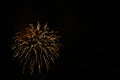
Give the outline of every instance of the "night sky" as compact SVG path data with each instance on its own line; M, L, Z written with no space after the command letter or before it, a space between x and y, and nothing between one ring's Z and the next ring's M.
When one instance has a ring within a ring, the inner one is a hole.
M1 62L0 68L0 72L1 76L0 77L5 80L8 78L11 80L35 80L39 79L48 80L65 80L69 79L78 80L78 78L83 80L91 79L95 79L96 73L98 73L98 68L96 60L96 54L99 53L104 53L99 51L104 49L100 45L98 48L96 41L96 28L97 24L95 15L86 15L82 12L86 11L82 8L86 6L80 6L80 4L76 2L76 6L71 6L73 5L72 1L70 5L68 2L65 2L59 1L53 2L47 1L45 0L37 2L29 2L22 0L18 0L20 1L15 1L11 2L11 1L5 2L3 3L7 5L6 6L2 6L1 21L2 27L0 30L0 34L1 38L0 43L0 51L1 49L0 56L0 64ZM60 31L60 36L61 34L62 38L61 42L63 43L64 47L61 51L60 58L56 61L56 65L53 65L50 72L46 73L44 73L41 77L36 74L30 77L25 75L21 75L21 69L18 63L12 60L12 55L13 53L10 47L11 45L11 39L17 31L18 31L25 27L26 24L32 23L36 24L36 21L40 20L41 25L44 25L46 20L48 22L48 26L52 29ZM92 11L88 11L89 13ZM97 47L97 52L96 50Z

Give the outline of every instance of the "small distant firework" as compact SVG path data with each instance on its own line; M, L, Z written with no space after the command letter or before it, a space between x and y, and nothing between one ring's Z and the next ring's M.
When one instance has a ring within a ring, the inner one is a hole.
M32 24L28 25L31 26L24 29L26 30L23 32L17 32L15 37L13 37L14 43L12 46L12 49L14 52L13 58L18 60L21 64L23 67L23 74L27 68L28 70L29 68L30 74L33 74L33 72L36 65L39 71L40 73L43 66L43 64L44 62L47 70L49 69L49 65L52 61L53 64L55 60L55 58L56 60L59 55L58 53L60 48L59 48L61 44L60 45L59 40L60 36L57 36L55 31L50 31L48 27L47 26L47 22L43 28L41 26L39 23L40 22L37 22L37 26L35 26Z

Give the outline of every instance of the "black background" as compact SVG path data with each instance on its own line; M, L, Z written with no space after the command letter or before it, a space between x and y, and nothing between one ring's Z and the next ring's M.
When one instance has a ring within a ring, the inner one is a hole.
M91 14L93 8L89 9L91 8L85 6L81 3L77 2L73 3L73 2L56 1L50 2L52 1L45 1L47 0L37 2L33 1L24 1L20 0L18 1L12 1L2 2L6 5L2 6L1 13L1 17L2 23L1 21L2 27L0 30L1 41L0 45L1 49L0 56L0 64L1 62L0 68L1 78L6 79L8 78L12 80L23 80L28 79L33 80L37 79L50 80L59 80L70 79L68 78L75 80L79 78L83 80L90 79L95 79L95 75L97 77L98 69L96 58L96 54L101 53L103 53L103 46L97 46L101 44L96 40L97 35L97 28L96 30L97 22L97 18L95 14ZM45 73L44 75L40 76L36 76L28 77L21 74L20 66L16 62L12 60L12 56L13 52L12 52L10 47L11 45L11 39L15 33L16 32L24 27L26 24L33 23L35 24L37 20L41 20L40 21L43 26L46 20L48 22L48 26L53 29L58 30L61 32L62 40L64 47L61 52L60 57L57 62L56 64L49 73ZM87 16L86 13L90 13Z

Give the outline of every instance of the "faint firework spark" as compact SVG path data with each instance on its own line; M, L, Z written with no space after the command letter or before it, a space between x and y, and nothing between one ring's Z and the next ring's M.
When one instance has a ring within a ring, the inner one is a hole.
M12 46L12 49L14 52L13 58L18 60L21 64L23 67L23 74L27 68L28 70L29 68L30 74L34 74L33 73L35 66L37 66L39 73L40 73L44 63L45 63L47 71L49 68L50 62L55 63L55 58L56 60L59 55L58 53L60 49L59 47L61 46L61 45L59 40L60 36L58 36L55 34L56 32L52 30L51 32L47 26L47 22L43 28L40 25L38 21L37 24L36 29L35 26L32 24L30 24L30 27L25 28L25 31L23 32L17 32L15 37L13 37L14 42Z

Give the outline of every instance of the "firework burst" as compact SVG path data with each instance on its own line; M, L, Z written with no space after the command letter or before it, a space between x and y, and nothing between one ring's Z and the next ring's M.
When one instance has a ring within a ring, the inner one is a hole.
M25 28L25 31L23 32L17 32L15 37L13 37L14 41L14 44L12 45L12 49L14 52L13 58L19 60L20 64L21 63L23 67L23 73L25 72L26 68L29 69L31 75L33 72L36 65L39 71L40 73L43 66L43 64L44 62L47 70L49 69L49 65L52 61L53 64L55 60L59 55L58 53L59 51L59 47L61 44L60 45L59 40L60 36L57 36L55 31L50 31L50 30L47 26L47 22L44 27L41 27L38 21L36 28L33 24L30 24L30 27Z

